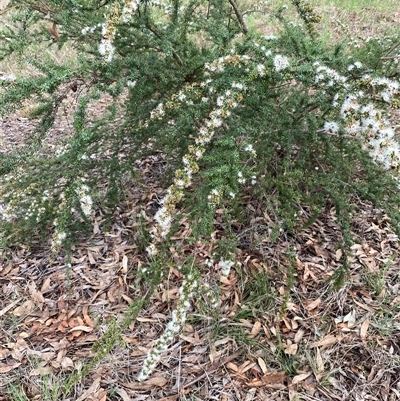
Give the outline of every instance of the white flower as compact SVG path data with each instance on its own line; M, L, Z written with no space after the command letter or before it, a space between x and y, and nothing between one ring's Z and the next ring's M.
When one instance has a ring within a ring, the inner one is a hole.
M14 81L16 80L16 76L13 74L10 74L6 75L0 75L0 80L5 81Z
M99 46L99 53L104 57L106 62L108 62L108 63L112 61L115 50L115 48L110 40L102 39L102 40Z
M231 83L232 88L236 88L237 89L242 90L244 89L244 85L240 83L232 82L232 85Z
M176 334L180 332L186 320L187 312L190 306L189 299L192 297L193 289L196 288L197 284L193 277L189 280L189 275L179 290L179 294L180 294L177 307L172 313L172 319L167 325L163 334L156 342L154 348L149 351L145 361L144 362L142 369L137 378L138 381L143 381L150 375L160 360L161 353L168 349L168 343L173 339Z
M263 77L266 73L266 68L263 64L259 64L257 67L257 71L260 77Z
M178 98L181 102L182 101L186 99L186 95L181 91L178 93Z
M289 67L290 63L289 64L289 59L286 57L278 54L278 55L275 56L273 61L276 71L280 71L285 69Z
M158 251L155 245L153 244L149 245L146 249L146 250L149 256L153 256L157 254Z
M339 132L339 126L336 122L332 121L328 121L324 123L324 131L327 132L331 133L336 134Z
M140 1L125 1L124 8L123 6L121 18L122 22L127 23L131 18L133 13L137 10L139 2Z
M127 86L131 88L135 87L137 82L136 83L136 79L135 81L128 80L127 82Z
M231 268L234 264L234 262L229 260L225 260L221 259L219 263L219 266L221 270L221 275L226 277L229 275Z

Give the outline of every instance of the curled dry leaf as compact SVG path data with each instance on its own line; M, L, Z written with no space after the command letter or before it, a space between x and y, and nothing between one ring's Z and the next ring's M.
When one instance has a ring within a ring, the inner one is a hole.
M287 346L286 347L284 352L288 355L296 355L297 353L298 348L298 344L294 343Z
M6 373L16 368L22 364L20 363L16 363L11 365L0 363L0 373Z
M309 373L305 373L294 376L292 380L292 384L294 385L299 383L303 381L309 377L312 373L313 372L307 372Z
M367 335L367 332L369 327L370 321L367 317L361 325L360 332L360 337L363 339L365 339Z
M163 387L167 384L168 380L164 377L162 376L158 376L149 379L141 383L140 382L128 383L123 383L122 385L127 388L134 390L147 390L154 389L154 387Z

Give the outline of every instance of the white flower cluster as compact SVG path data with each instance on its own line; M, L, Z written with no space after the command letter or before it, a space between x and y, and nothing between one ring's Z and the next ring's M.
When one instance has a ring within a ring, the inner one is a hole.
M12 74L4 74L0 73L0 81L9 81L11 82L16 80L17 79L15 75L11 73Z
M112 4L106 17L106 21L102 25L102 39L99 45L98 51L104 58L105 62L110 63L113 59L115 51L115 48L113 44L115 38L117 26L120 22L127 23L131 19L133 14L137 10L141 0L125 0L123 4L122 9L118 1L116 1ZM86 34L87 32L85 27L81 34Z
M205 65L205 69L209 72L213 73L218 72L223 72L225 69L227 65L236 65L239 63L245 63L249 61L250 57L247 55L241 55L229 54L231 55L224 56L217 59L210 63L206 63Z
M80 205L83 213L84 213L86 217L89 217L92 213L93 201L91 196L90 195L90 188L86 185L82 183L75 190L76 193L79 198Z
M344 131L348 135L362 140L363 147L368 151L372 159L379 164L386 170L400 170L400 145L395 139L395 132L388 119L384 117L381 110L377 109L373 102L365 102L366 94L364 91L355 91L350 83L346 78L335 71L316 62L316 83L325 84L329 87L339 83L345 94L340 107L340 112L341 122L329 121L324 123L324 131L328 133L337 134L341 125L343 125ZM398 82L387 78L373 78L367 75L363 75L360 81L364 86L367 86L370 92L374 93L374 98L379 99L387 103L391 104L395 96L399 94L399 88L400 86ZM333 103L334 107L339 105L340 91L334 96ZM356 62L349 67L350 71L356 68L361 68L363 64Z
M104 25L100 23L96 25L91 27L88 26L83 28L81 31L82 35L84 36L88 34L89 33L94 33L96 29L104 27L102 26Z
M109 31L109 27L106 22L106 24L103 24L102 31L103 36L101 41L99 45L99 53L103 56L105 61L108 63L112 61L115 52L115 48L113 44L114 36L115 35L110 35Z
M46 190L40 195L37 194L37 190L35 184L33 183L23 190L15 190L11 193L2 194L4 198L8 198L7 202L0 204L0 220L10 222L19 217L23 218L25 220L29 220L34 217L36 222L38 223L46 212L46 203L50 200L51 196L50 192ZM5 182L12 181L13 176L7 175L3 178ZM22 178L18 178L18 174L16 174L16 182ZM17 212L24 210L22 215Z
M257 67L257 71L259 76L262 77L266 75L266 67L262 64L258 64Z
M345 77L341 75L336 71L330 68L320 64L319 62L315 62L313 67L316 67L316 72L315 83L318 83L320 87L322 87L326 84L329 88L335 84L343 84L347 81L346 77Z
M157 118L161 119L162 117L165 113L164 107L163 103L159 103L156 108L151 111L151 113L150 118L153 119Z
M339 124L334 121L328 121L324 123L324 131L328 133L337 134L339 131Z
M372 87L377 90L377 94L385 103L390 103L394 97L399 94L399 82L395 81L388 78L374 78L369 81ZM364 76L364 80L370 80L369 76Z
M125 1L122 11L121 21L126 24L132 17L132 16L137 10L139 6L140 2L140 0L133 0L135 1L127 0L129 1Z
M208 200L210 204L215 205L219 204L221 200L222 196L222 191L214 188L214 190L213 188L208 196Z
M273 61L274 67L276 71L280 71L285 69L289 67L290 63L289 64L289 59L285 56L283 56L278 54L274 57Z
M257 154L252 144L247 144L244 149L244 150L248 152L255 158L257 157Z
M60 225L59 219L56 217L53 222L54 230L52 237L51 248L53 254L56 254L63 243L67 236L66 232L62 226L62 224ZM60 216L63 212L66 206L66 199L64 193L61 193L59 197L60 201L58 207L58 213Z
M353 64L349 65L347 69L349 71L351 71L355 69L361 69L362 67L362 63L358 61Z
M136 83L136 79L135 81L128 80L127 83L127 87L132 88L134 88L135 87L137 82Z
M351 96L343 102L341 115L346 125L345 130L349 135L357 137L363 140L363 146L369 153L372 159L381 165L387 170L391 169L395 170L399 170L400 164L400 145L395 139L395 132L387 119L383 117L381 112L371 103L361 106L357 97Z
M243 184L245 184L246 180L244 177L242 172L240 170L237 175L238 175L238 183Z
M221 259L219 262L219 266L221 270L221 275L226 277L229 276L230 271L231 269L235 264L235 262L231 260L227 260Z
M176 309L172 313L172 319L168 324L164 332L161 337L157 339L155 345L149 352L144 362L142 369L137 378L138 381L145 381L157 365L161 357L161 353L167 350L169 344L173 339L182 329L186 320L187 312L190 306L190 299L192 298L193 292L199 284L193 275L189 274L186 278L179 290L179 294L180 294Z

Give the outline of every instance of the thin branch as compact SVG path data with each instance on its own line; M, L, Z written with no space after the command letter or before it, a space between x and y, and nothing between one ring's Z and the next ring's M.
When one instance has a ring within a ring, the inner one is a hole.
M156 28L151 27L150 24L147 23L146 26L159 40L162 40L162 36L154 29ZM173 57L174 57L180 66L183 66L184 64L182 60L178 54L175 50L172 50Z
M248 33L248 29L242 15L239 10L238 7L238 6L235 0L229 0L229 2L231 5L238 19L241 26L241 28L244 34L246 34Z
M395 56L381 57L380 60L388 60L400 58L400 55L397 55Z

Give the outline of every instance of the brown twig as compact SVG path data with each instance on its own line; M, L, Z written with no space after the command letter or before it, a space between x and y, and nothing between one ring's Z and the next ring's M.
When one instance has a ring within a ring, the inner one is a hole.
M246 34L248 33L248 29L242 15L239 10L238 7L238 6L235 0L228 0L232 7L238 19L241 26L241 28L244 34Z
M174 57L180 66L183 66L184 64L182 60L178 54L175 50L172 50L173 57ZM152 27L148 24L146 24L146 26L158 39L162 40L162 38L160 34Z

